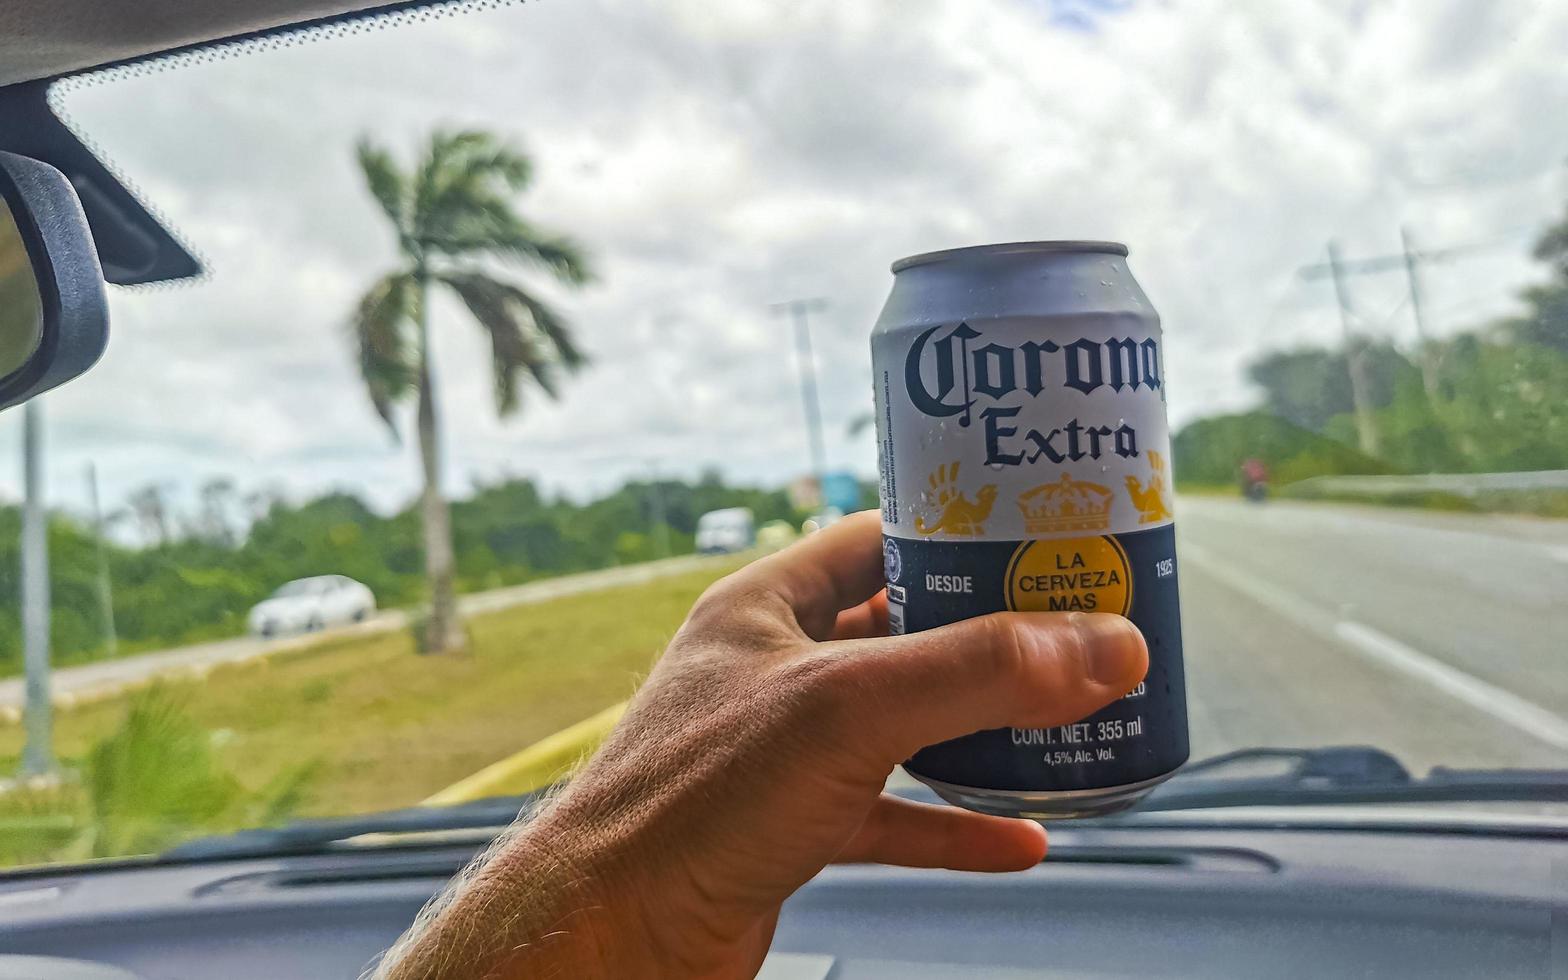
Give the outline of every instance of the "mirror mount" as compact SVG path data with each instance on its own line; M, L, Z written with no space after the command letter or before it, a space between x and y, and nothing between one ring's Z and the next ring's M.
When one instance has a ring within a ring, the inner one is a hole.
M11 407L78 376L99 359L107 343L108 321L103 276L87 221L76 193L64 175L46 163L0 151L0 199L8 213L0 228L0 294L25 299L8 299L0 310L0 363L7 371L0 379L0 409ZM33 290L30 295L24 277L31 276Z
M95 154L59 117L50 98L52 79L0 87L0 118L7 122L0 130L0 149L49 164L65 174L80 197L107 282L119 285L136 285L195 277L203 272L200 263Z

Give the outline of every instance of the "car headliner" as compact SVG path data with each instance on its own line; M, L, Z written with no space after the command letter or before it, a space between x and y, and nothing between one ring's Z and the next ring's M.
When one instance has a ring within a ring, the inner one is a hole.
M380 0L0 0L0 86L51 77L195 44L379 8L418 5Z

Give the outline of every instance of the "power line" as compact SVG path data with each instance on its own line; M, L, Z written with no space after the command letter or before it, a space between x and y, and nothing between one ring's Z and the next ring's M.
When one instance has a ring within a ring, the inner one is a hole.
M1340 275L1362 275L1396 271L1407 268L1407 262L1412 258L1420 262L1437 262L1450 261L1474 252L1487 250L1498 247L1494 244L1475 243L1408 255L1404 252L1353 261L1341 261L1339 271ZM1302 267L1298 272L1303 279L1311 280L1331 277L1333 273L1328 263Z
M1340 275L1360 275L1381 273L1407 269L1410 261L1419 263L1451 261L1475 253L1495 249L1519 237L1521 230L1513 230L1490 238L1433 249L1407 249L1400 252L1356 260L1339 262ZM1301 267L1296 272L1304 280L1328 278L1334 274L1329 263L1320 263Z
M1350 322L1352 318L1369 327L1371 322L1354 309L1345 281L1346 277L1404 271L1407 284L1407 298L1378 325L1387 324L1407 303L1411 310L1417 337L1418 356L1424 389L1429 399L1435 398L1437 390L1436 360L1428 340L1419 270L1424 264L1448 262L1495 248L1517 236L1517 229L1486 239L1426 250L1416 248L1407 226L1400 226L1402 252L1349 261L1339 258L1336 242L1329 242L1329 262L1303 266L1296 271L1302 280L1332 278L1344 331L1353 397L1356 408L1358 434L1364 451L1376 446L1377 439L1366 398L1362 343L1351 335Z
M1284 279L1280 285L1262 320L1263 326L1261 333L1266 336L1272 335L1274 326L1278 317L1291 295L1292 289L1298 286L1301 281L1299 277L1293 276Z

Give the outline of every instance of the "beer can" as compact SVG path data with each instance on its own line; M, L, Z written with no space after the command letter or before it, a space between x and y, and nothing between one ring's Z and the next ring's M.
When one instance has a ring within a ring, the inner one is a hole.
M1128 617L1141 629L1151 654L1147 677L1134 691L1086 719L1050 728L989 730L924 748L904 768L952 803L984 812L1050 818L1104 815L1132 805L1186 761L1189 751L1180 629L1165 374L1159 318L1128 269L1124 244L1059 241L988 245L916 255L894 263L894 286L872 335L885 573L891 631L914 632L997 611L1111 612Z

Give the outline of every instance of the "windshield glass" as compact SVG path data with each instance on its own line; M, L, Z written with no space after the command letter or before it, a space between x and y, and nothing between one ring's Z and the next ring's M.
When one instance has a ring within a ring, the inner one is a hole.
M967 0L930 4L592 1L419 12L68 79L54 85L56 108L201 260L204 278L157 288L111 289L112 339L102 363L40 404L50 561L49 724L27 725L18 561L22 466L0 468L1 509L0 776L23 775L0 792L0 859L14 864L149 852L227 829L527 790L561 775L548 767L482 787L464 780L548 736L568 730L591 746L706 585L836 515L879 504L870 335L899 257L960 245L1040 239L1115 240L1161 318L1192 758L1257 747L1376 746L1409 766L1560 767L1568 741L1568 190L1565 131L1548 108L1568 103L1568 5L1476 2L1313 5ZM311 594L321 573L354 579L313 611L252 612L264 598ZM22 459L22 414L0 418L0 451ZM433 580L455 590L458 621L431 602Z
M272 598L284 598L313 595L325 591L323 584L320 580L299 580L288 583L280 587L272 594Z

